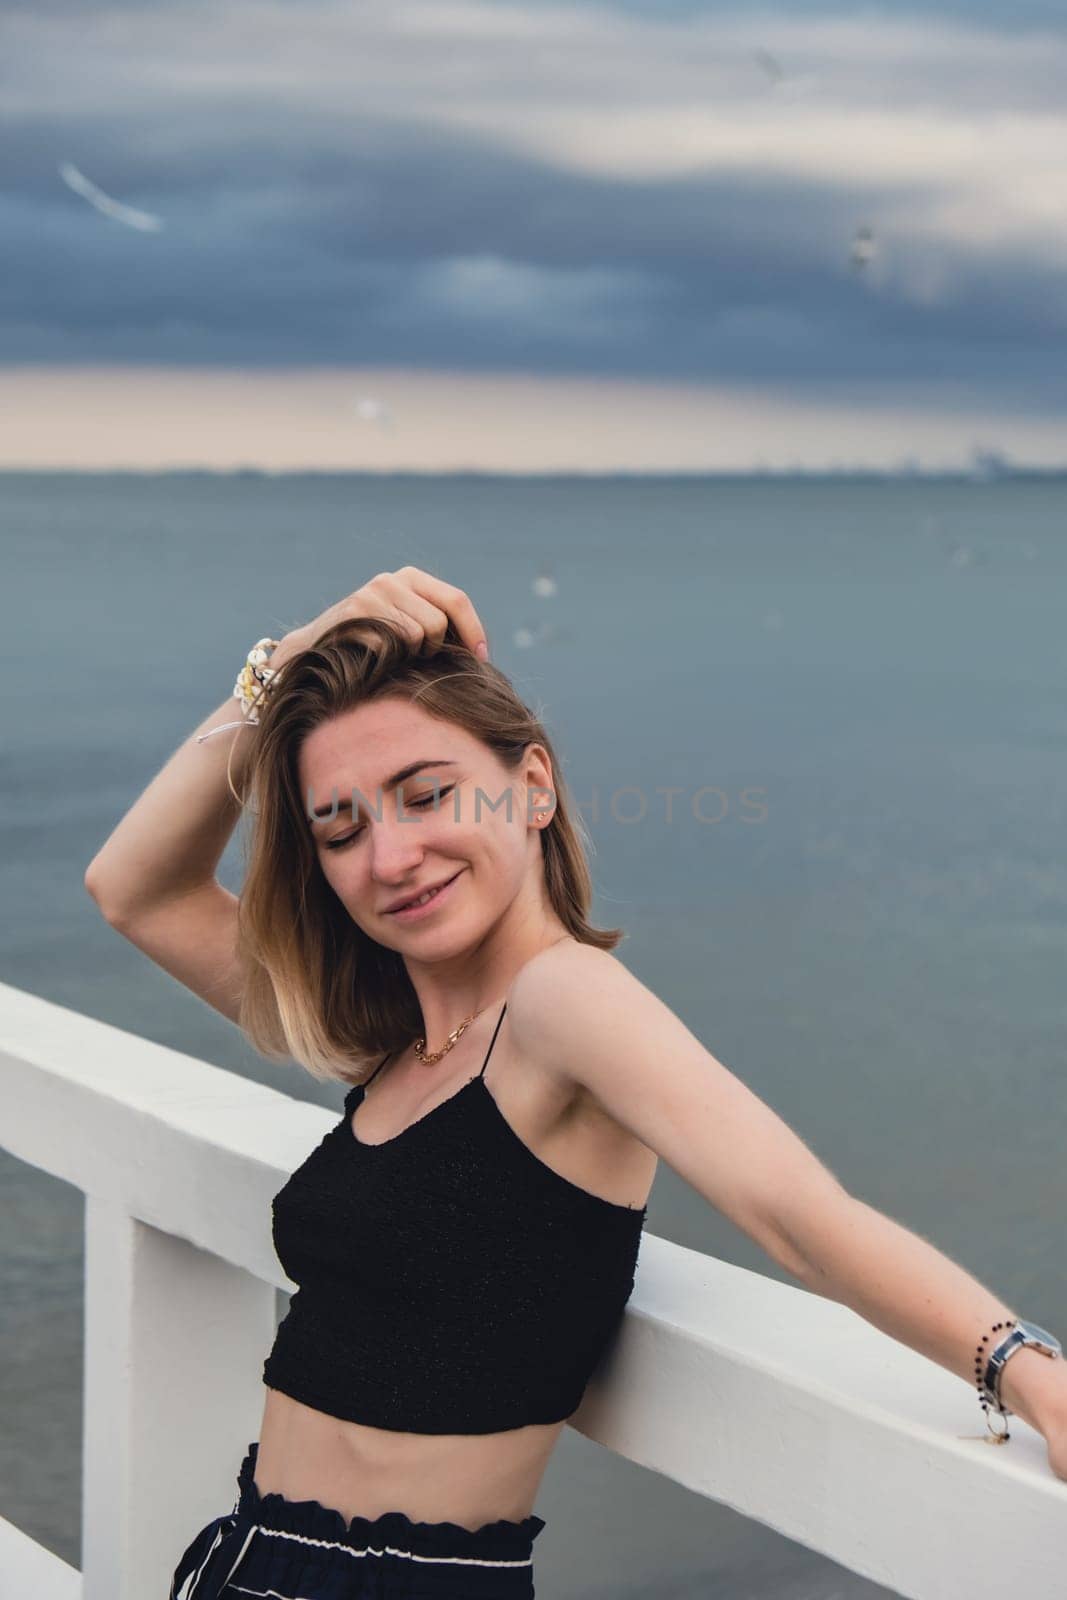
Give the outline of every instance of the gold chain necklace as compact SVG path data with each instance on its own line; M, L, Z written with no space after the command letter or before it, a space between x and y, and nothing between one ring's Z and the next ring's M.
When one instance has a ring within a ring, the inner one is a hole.
M450 1051L472 1022L486 1010L488 1006L469 1016L454 1030L449 1034L446 1044L439 1051L429 1054L425 1053L426 1040L422 1037L415 1040L414 1049L417 1058L425 1064L434 1064Z
M425 1064L433 1064L447 1054L473 1021L490 1008L488 1004L479 1011L468 1016L448 1037L446 1045L433 1054L424 1054L426 1041L423 1037L418 1038L413 1045L417 1058ZM544 948L554 948L555 944L564 942L570 935L564 934L550 946Z

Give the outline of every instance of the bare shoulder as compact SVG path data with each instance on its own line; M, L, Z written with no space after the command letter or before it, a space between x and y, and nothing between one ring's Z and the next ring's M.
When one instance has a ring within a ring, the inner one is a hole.
M597 964L608 963L620 965L611 954L568 936L542 950L524 964L513 981L508 1001L510 1013L513 1004L522 1005L525 996L537 991L538 987L563 973L590 970Z
M591 1107L664 1161L698 1193L776 1259L802 1274L808 1246L850 1200L844 1186L817 1160L798 1135L737 1074L715 1056L676 1013L610 953L571 941L545 951L520 971L513 986L515 1035L560 1094L571 1091L586 1111Z
M649 993L611 953L567 938L534 956L516 975L508 999L512 1046L522 1063L525 1080L538 1084L535 1093L545 1126L557 1130L558 1143L545 1142L549 1160L566 1173L569 1160L574 1180L594 1193L631 1206L634 1194L647 1199L655 1174L657 1156L620 1109L620 1101L602 1093L600 1071L590 1071L590 1045L606 1008L623 1023L639 993Z
M529 1062L575 1089L589 1086L577 1069L578 1057L589 1030L603 1028L610 1017L612 1026L625 1028L643 1006L663 1006L614 954L570 938L543 950L525 965L516 977L508 997L508 1012L515 1046Z

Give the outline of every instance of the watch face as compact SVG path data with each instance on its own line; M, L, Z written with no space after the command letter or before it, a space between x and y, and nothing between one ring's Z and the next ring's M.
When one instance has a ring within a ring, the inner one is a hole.
M1029 1341L1036 1341L1050 1350L1062 1354L1062 1346L1059 1340L1049 1332L1038 1325L1019 1319L1017 1326L1017 1330L1025 1335Z

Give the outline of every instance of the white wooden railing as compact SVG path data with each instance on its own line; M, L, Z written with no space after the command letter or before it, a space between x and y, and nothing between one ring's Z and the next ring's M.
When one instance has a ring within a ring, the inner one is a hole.
M1 1142L11 1154L81 1189L86 1197L86 1262L82 1551L80 1573L0 1518L0 1594L53 1600L140 1600L165 1593L178 1557L198 1527L232 1505L234 1473L248 1442L258 1437L263 1397L261 1366L275 1329L275 1287L292 1290L273 1253L269 1199L335 1120L333 1113L9 986L0 985ZM846 1307L645 1233L634 1292L620 1333L571 1424L607 1448L735 1509L903 1595L933 1600L1001 1600L1009 1592L1050 1600L1067 1592L1067 1484L1050 1472L1043 1439L1015 1417L1010 1448L988 1449L975 1439L984 1425L975 1397L959 1379L881 1334Z

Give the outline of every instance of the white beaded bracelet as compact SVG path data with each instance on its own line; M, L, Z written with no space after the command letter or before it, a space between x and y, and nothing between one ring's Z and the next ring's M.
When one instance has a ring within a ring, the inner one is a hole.
M243 726L247 723L258 724L259 719L255 712L255 707L264 691L277 672L266 664L281 641L265 637L258 641L247 654L245 663L236 679L232 697L241 701L242 717L236 721L225 723L197 737L197 742L201 742L226 729Z

